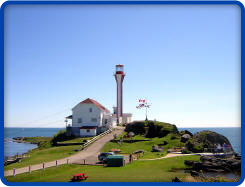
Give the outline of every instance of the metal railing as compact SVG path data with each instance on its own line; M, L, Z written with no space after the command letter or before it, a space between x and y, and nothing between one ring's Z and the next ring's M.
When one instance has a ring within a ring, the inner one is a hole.
M89 140L84 144L83 144L81 149L83 150L85 148L89 145L91 144L100 138L112 132L114 130L111 128L106 131L100 134Z

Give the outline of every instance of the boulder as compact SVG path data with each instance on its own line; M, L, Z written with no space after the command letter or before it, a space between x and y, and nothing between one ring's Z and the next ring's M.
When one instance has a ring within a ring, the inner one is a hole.
M182 182L178 177L174 177L176 178L172 179L172 182Z
M184 164L188 166L193 166L194 161L190 160L186 160L185 159Z
M133 152L133 154L137 154L144 153L144 150L137 150Z
M191 176L195 177L200 175L199 174L197 171L191 170L190 172Z
M180 133L181 135L188 134L192 137L193 135L190 131L186 130L184 130L180 131Z
M180 141L184 143L188 141L191 137L189 134L185 134L181 136L181 140Z
M133 132L129 132L128 135L128 137L134 137L135 135L135 133Z
M164 149L161 147L157 145L153 145L152 148L152 152L163 152Z

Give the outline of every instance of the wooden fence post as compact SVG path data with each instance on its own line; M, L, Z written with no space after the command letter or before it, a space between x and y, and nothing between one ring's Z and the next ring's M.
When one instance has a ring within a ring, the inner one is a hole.
M69 163L69 159L67 159L67 165Z
M45 168L45 163L43 163L43 171Z
M85 164L85 158L84 160L84 166Z
M31 166L29 166L29 173L31 173Z
M58 164L58 163L57 159L56 162L56 168Z
M13 176L15 176L15 168L13 168Z

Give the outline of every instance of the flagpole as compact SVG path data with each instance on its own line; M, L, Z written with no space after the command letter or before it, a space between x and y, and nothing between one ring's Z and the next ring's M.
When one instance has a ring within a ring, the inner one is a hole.
M145 105L146 111L146 117L145 121L148 121L147 116L147 106L146 106ZM147 105L147 100L145 97L146 105Z

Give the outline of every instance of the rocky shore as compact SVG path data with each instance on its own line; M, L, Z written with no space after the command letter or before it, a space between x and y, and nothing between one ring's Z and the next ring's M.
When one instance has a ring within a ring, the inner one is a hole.
M216 156L202 156L200 157L200 161L185 160L185 164L188 166L191 166L191 170L190 172L192 176L199 176L201 171L210 172L215 172L219 173L230 172L238 174L242 173L241 172L241 156L235 155L232 156L227 158L220 158Z

